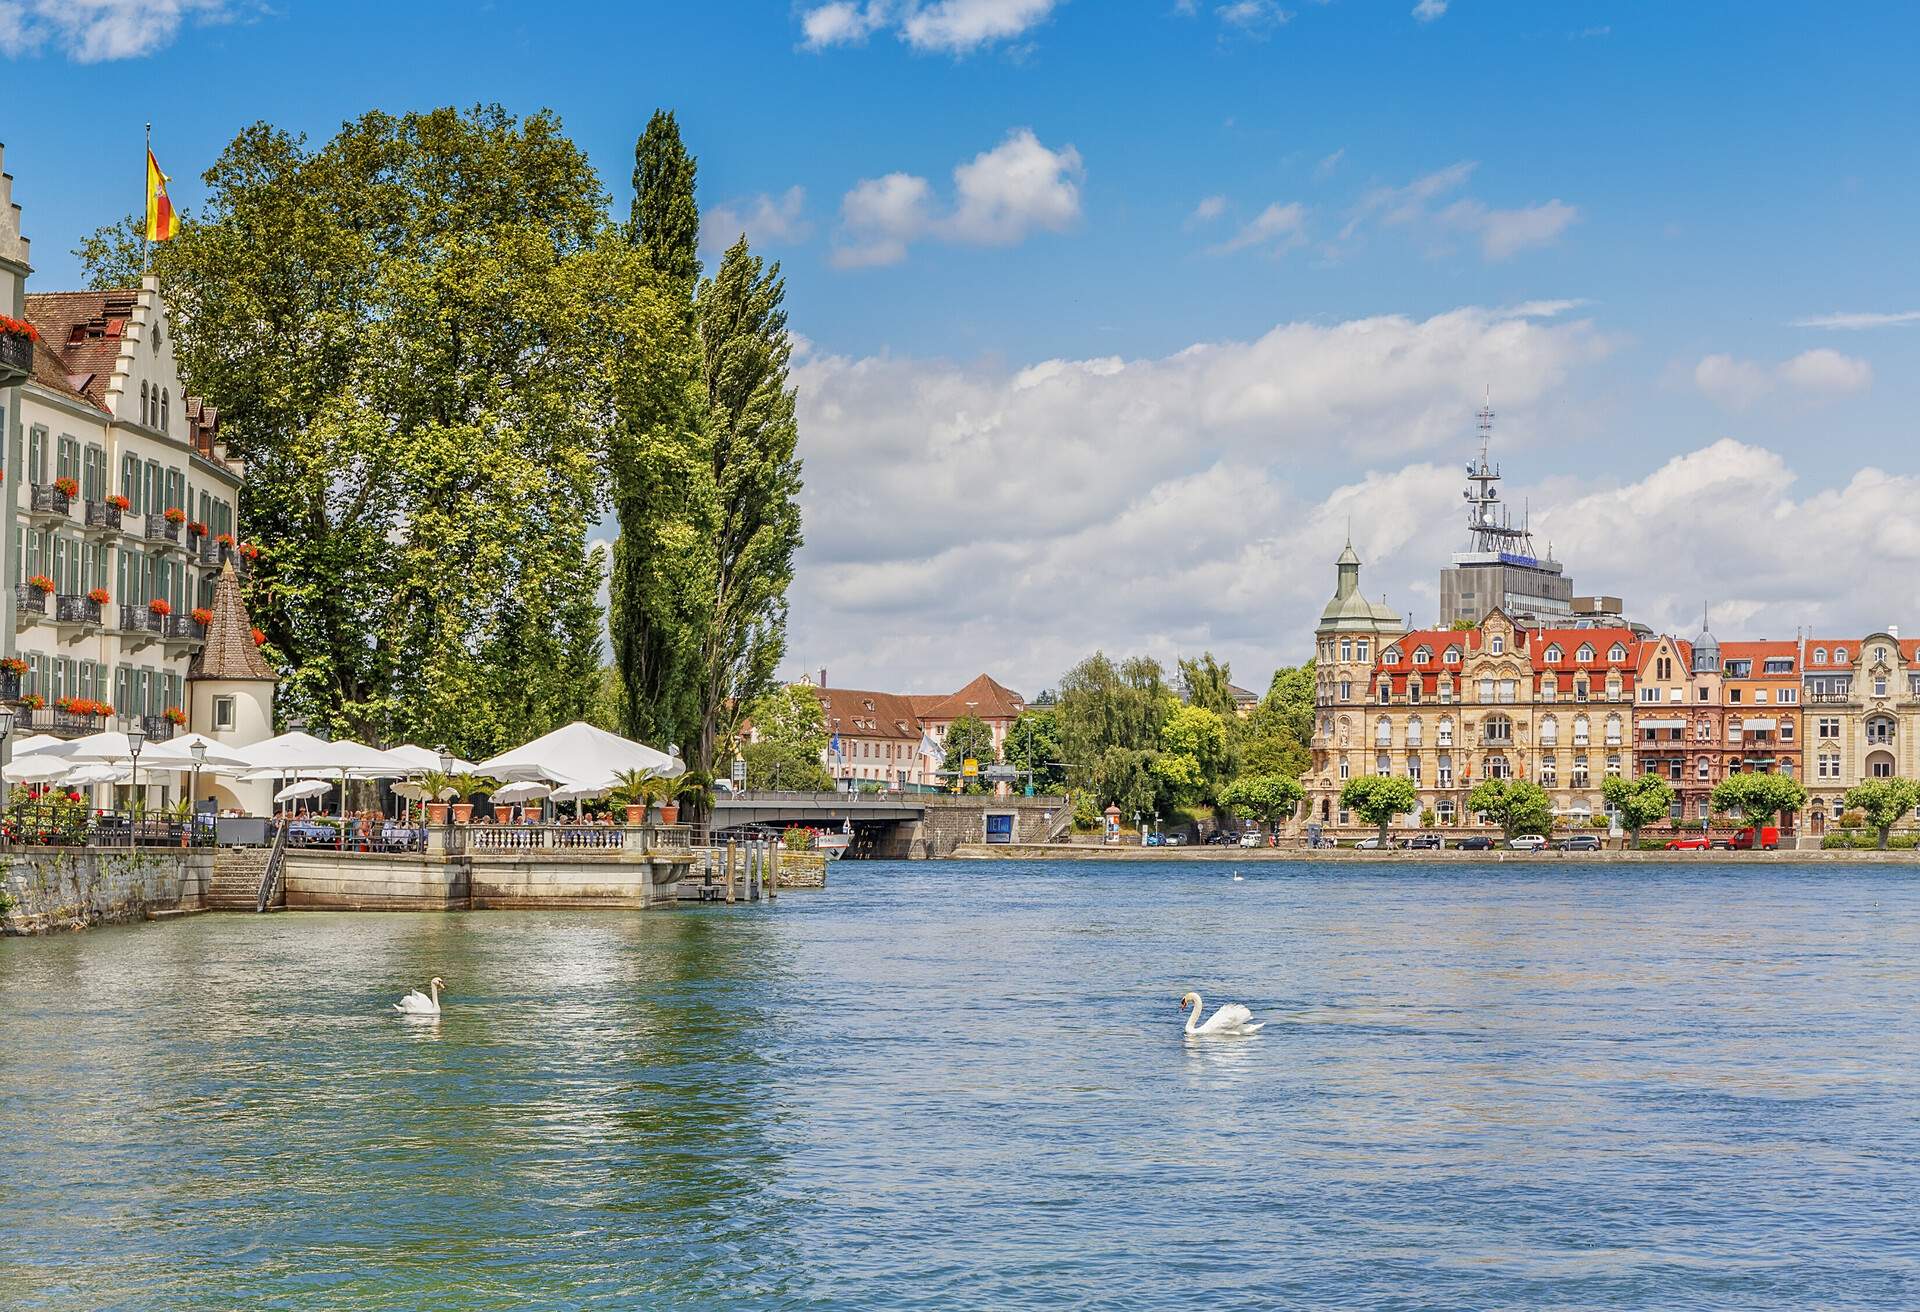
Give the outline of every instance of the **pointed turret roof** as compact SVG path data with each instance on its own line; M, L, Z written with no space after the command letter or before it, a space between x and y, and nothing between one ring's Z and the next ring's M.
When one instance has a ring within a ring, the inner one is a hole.
M240 594L239 581L229 560L223 567L216 586L205 642L193 659L188 674L189 680L259 681L277 682L277 674L261 654L253 638L253 626Z

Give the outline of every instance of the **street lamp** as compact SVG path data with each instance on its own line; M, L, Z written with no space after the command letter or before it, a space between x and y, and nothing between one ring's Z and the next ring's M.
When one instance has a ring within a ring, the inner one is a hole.
M6 797L4 782L4 742L10 736L15 724L15 713L11 707L0 706L0 807L4 807L4 801Z
M138 760L145 744L146 736L144 729L136 722L134 726L128 730L126 736L132 761L130 806L136 825L142 809L138 773ZM137 842L137 834L133 836Z
M189 793L188 832L188 842L191 846L197 808L197 793L199 773L207 751L205 741L195 741L189 749L193 762Z

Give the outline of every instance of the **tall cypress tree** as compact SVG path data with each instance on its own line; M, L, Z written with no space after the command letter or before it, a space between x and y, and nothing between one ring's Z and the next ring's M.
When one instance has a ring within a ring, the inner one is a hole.
M609 632L621 685L621 718L627 734L655 744L689 742L698 729L694 667L699 648L693 600L701 590L687 575L697 567L689 521L690 502L700 500L699 475L704 465L704 408L696 388L632 388L622 408L619 439L612 445L612 494L619 529L610 576ZM661 293L680 309L673 330L682 337L667 353L695 359L694 297L700 268L697 254L699 217L694 195L696 161L685 149L673 113L657 110L636 145L631 216L626 235L659 279Z

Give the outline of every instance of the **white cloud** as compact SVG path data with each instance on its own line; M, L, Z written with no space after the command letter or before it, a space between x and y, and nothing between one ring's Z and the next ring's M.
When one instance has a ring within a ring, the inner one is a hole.
M1029 128L1013 131L1002 144L954 167L954 204L945 214L936 214L931 185L924 178L901 172L859 182L842 201L842 224L833 259L843 268L900 262L911 242L928 237L969 245L1012 245L1037 231L1066 232L1081 218L1079 183L1085 172L1080 155L1070 144L1055 151L1044 146Z
M812 225L805 215L805 189L797 184L776 197L761 193L742 201L719 204L710 210L701 223L703 244L714 250L723 250L744 233L753 247L802 243L812 235Z
M1233 237L1208 249L1212 254L1227 254L1257 246L1263 247L1277 255L1304 243L1306 211L1299 202L1291 202L1283 205L1276 202L1269 205L1254 219L1242 227Z
M1315 178L1324 179L1331 175L1344 157L1345 148L1341 147L1320 159L1314 168Z
M1218 6L1216 12L1222 22L1247 31L1258 31L1282 25L1290 21L1293 15L1271 0L1228 0Z
M1347 242L1372 222L1389 227L1404 227L1433 234L1458 233L1477 237L1484 259L1495 263L1530 248L1552 244L1580 217L1577 207L1557 199L1513 209L1496 209L1477 199L1467 196L1439 206L1441 199L1464 188L1477 169L1477 161L1461 161L1422 176L1403 186L1375 188L1362 196L1339 238Z
M1872 370L1869 363L1826 348L1811 350L1771 366L1721 353L1703 357L1693 369L1693 381L1700 392L1724 408L1736 411L1748 409L1781 386L1807 393L1834 395L1864 391L1872 385Z
M1031 693L1092 648L1235 651L1255 687L1278 657L1296 658L1327 590L1348 508L1364 550L1434 561L1452 546L1459 493L1450 458L1467 444L1484 382L1501 398L1502 435L1563 434L1578 416L1548 417L1555 393L1611 347L1592 325L1469 308L1420 320L1389 316L1334 324L1284 323L1255 340L1200 343L1161 358L1048 360L1020 368L895 358L815 355L795 368L808 473L808 535L794 592L793 661L834 667L842 682L933 689L988 669ZM1363 470L1384 460L1388 473L1353 478L1331 495L1307 487L1330 467Z
M1424 23L1433 21L1445 15L1448 9L1448 0L1418 0L1411 13L1416 20Z
M1911 325L1920 322L1920 310L1901 312L1839 312L1797 320L1791 326L1803 328L1842 330L1863 330L1882 327Z
M1197 203L1188 218L1186 226L1190 228L1217 220L1225 211L1227 203L1224 196L1213 195L1204 198Z
M889 28L913 49L961 55L995 43L1016 39L1046 20L1062 0L892 0L870 0L864 5L848 0L837 0L805 9L800 17L805 48L819 50L830 46L863 42L874 32Z
M184 19L191 17L204 24L230 20L241 7L239 0L0 0L0 52L12 57L35 52L51 44L74 62L89 63L141 57L173 42Z

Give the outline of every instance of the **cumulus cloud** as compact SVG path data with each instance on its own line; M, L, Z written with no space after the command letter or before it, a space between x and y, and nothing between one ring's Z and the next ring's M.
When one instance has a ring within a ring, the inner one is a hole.
M1905 326L1920 322L1920 310L1901 312L1838 312L1794 321L1793 327L1853 331L1895 326Z
M702 222L702 243L715 250L723 250L743 234L754 247L800 243L812 236L813 227L805 215L805 189L797 184L776 197L763 193L739 201L723 203L710 209Z
M36 52L50 46L77 63L90 63L140 57L172 44L185 18L207 23L231 20L242 6L237 0L0 0L0 52L13 57Z
M1410 13L1415 19L1424 23L1433 21L1445 15L1448 9L1448 0L1419 0Z
M1579 217L1578 208L1558 199L1512 209L1498 209L1470 196L1441 203L1467 185L1479 165L1474 161L1460 161L1421 176L1402 186L1375 188L1363 194L1339 237L1349 241L1370 225L1405 228L1435 236L1466 234L1478 239L1483 257L1490 262L1502 261L1526 249L1547 245L1557 240Z
M869 0L864 4L844 0L806 7L800 18L805 47L813 50L862 42L877 31L890 30L913 49L959 55L969 53L985 46L1018 38L1045 20L1061 0Z
M929 181L916 175L897 173L859 182L843 199L833 261L841 267L866 267L900 262L912 242L926 238L973 245L1012 245L1037 231L1063 232L1076 225L1081 215L1079 183L1085 173L1080 155L1071 144L1054 151L1043 145L1030 129L1018 129L1000 145L954 167L953 204L940 213Z
M1286 24L1294 15L1271 0L1228 0L1218 6L1216 11L1221 21L1242 31L1257 32Z
M1277 255L1305 243L1306 209L1298 202L1282 204L1276 202L1267 206L1258 216L1243 226L1230 238L1208 249L1215 254L1227 254L1258 246Z
M1467 308L1421 320L1390 316L1334 324L1286 323L1253 340L1200 343L1165 357L1044 360L1021 368L899 358L814 355L795 369L808 467L807 540L795 586L791 649L796 665L836 667L843 681L934 688L989 668L1031 693L1091 648L1234 652L1254 687L1277 658L1297 659L1324 594L1349 510L1363 551L1431 563L1458 536L1454 447L1467 445L1483 382L1502 398L1502 434L1560 432L1552 397L1611 347L1591 323ZM1383 469L1325 491L1326 469ZM1434 599L1397 582L1392 589L1431 612ZM1432 592L1427 566L1401 574Z
M1213 195L1204 198L1197 203L1187 219L1188 228L1208 223L1219 218L1225 211L1227 204L1225 196Z
M1872 385L1871 364L1826 348L1818 348L1770 366L1724 354L1712 354L1701 359L1693 369L1693 382L1700 392L1724 408L1737 411L1746 409L1781 387L1815 395L1838 395L1864 391Z

